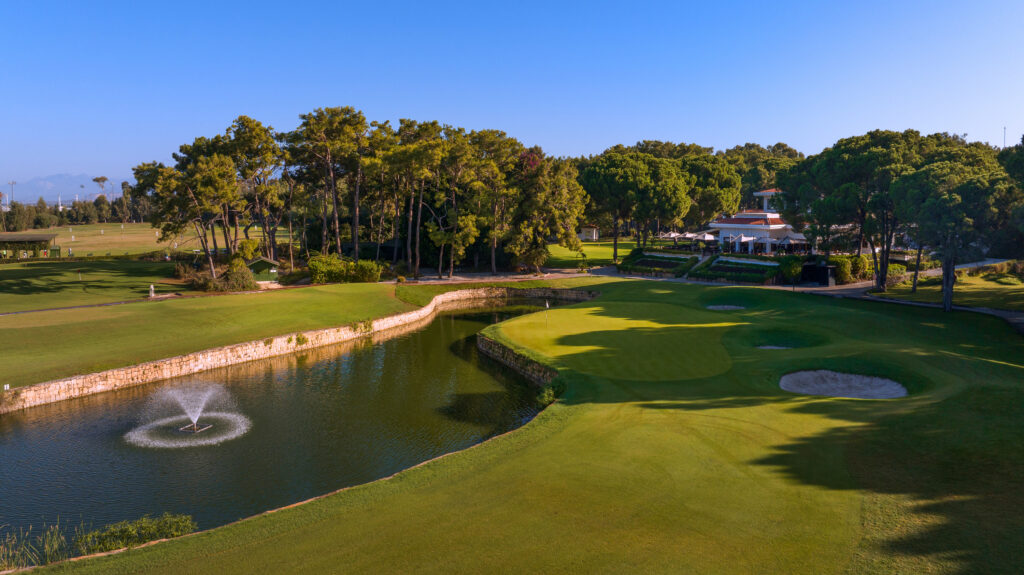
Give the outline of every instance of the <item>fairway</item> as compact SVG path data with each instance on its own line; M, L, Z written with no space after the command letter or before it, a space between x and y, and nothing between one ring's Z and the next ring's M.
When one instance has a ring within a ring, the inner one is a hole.
M133 300L148 297L151 284L156 295L190 292L190 286L180 280L173 279L174 263L119 260L74 262L42 261L0 265L0 313L86 305Z
M70 247L73 251L73 255L78 257L111 255L115 256L141 254L156 251L180 251L189 252L202 249L196 233L190 228L177 237L163 238L158 234L158 230L147 223L131 223L109 222L100 224L75 225L28 231L35 233L54 233L58 235L54 243L61 247L61 256L66 257ZM249 230L249 237L253 239L262 239L262 232L257 226ZM287 227L280 229L277 236L279 242L287 242ZM217 235L218 246L223 248L222 235Z
M600 241L592 242L582 242L582 251L586 256L589 267L601 267L613 265L613 242L607 238ZM557 244L548 245L550 256L544 265L549 268L564 269L576 269L580 261L578 254ZM620 261L636 248L637 244L634 238L620 238L618 244L618 256ZM672 245L672 241L652 239L648 241L648 246L665 246Z
M953 295L953 305L1024 311L1024 281L1012 274L1004 273L988 273L976 276L967 275L956 280ZM881 297L928 303L942 303L941 276L919 278L917 293L911 293L910 283L904 283L889 289L885 293L877 294Z
M178 250L187 251L201 248L193 231L187 231L179 237L171 238L166 241L160 241L157 230L147 223L128 223L110 222L100 224L74 225L52 228L48 230L34 230L43 233L58 233L55 243L61 247L62 256L67 256L69 247L73 250L73 256L92 256L136 254L162 250L173 250L176 242Z
M564 397L520 430L421 467L300 506L128 553L62 565L53 570L85 573L418 572L883 573L1006 573L1024 564L1024 447L1019 440L1024 419L1024 341L1000 320L986 316L849 300L837 300L769 290L630 281L594 280L599 299L517 318L487 329L488 335L558 369L568 389ZM853 400L802 396L781 391L777 382L785 372L825 369L891 378L907 386L909 397L897 400ZM330 298L339 302L387 301L387 295L338 285ZM708 305L741 305L742 311L709 311ZM783 350L757 349L771 343L794 347Z

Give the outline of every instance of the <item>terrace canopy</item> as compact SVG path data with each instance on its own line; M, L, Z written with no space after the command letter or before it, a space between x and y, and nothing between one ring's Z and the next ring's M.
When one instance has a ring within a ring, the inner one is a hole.
M60 254L58 246L51 246L58 234L32 233L0 233L0 259L13 258L44 257L58 257Z

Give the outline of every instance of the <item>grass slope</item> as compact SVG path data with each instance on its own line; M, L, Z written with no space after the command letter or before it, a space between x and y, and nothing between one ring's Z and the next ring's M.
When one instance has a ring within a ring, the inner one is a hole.
M608 240L593 242L582 242L582 249L587 258L587 263L591 266L603 267L613 265L613 242ZM580 260L578 254L556 244L549 244L550 256L544 265L549 268L564 269L576 269ZM637 247L636 241L632 238L619 238L618 255L620 261L629 254L631 250ZM648 244L652 246L663 246L672 245L672 241L651 239Z
M511 283L398 286L391 284L351 284L318 286L253 294L218 296L138 303L121 306L45 311L0 317L0 348L3 352L2 370L4 382L16 387L68 376L99 371L226 345L299 331L339 326L402 312L424 305L436 294L451 290L489 285L513 285L521 287L550 286L569 287L597 281L587 278ZM45 299L39 295L24 295L39 301Z
M48 311L0 317L0 349L4 350L4 381L14 387L82 373L87 373L144 362L219 346L304 330L344 325L412 309L410 305L394 297L394 286L383 284L349 284L274 291L266 293L183 299L133 304L121 306Z
M523 317L489 328L490 334L558 368L570 387L565 397L519 431L398 475L313 502L197 535L122 554L59 566L55 571L83 573L415 572L904 573L1010 573L1024 566L1024 388L1024 341L1000 320L982 315L811 297L778 291L644 282L604 283L600 299ZM884 401L829 399L793 395L778 390L777 379L787 371L824 368L893 377L909 387L910 398ZM806 346L789 350L759 350L755 346L777 342ZM710 312L711 304L744 305L743 311Z
M1004 273L1000 274L990 273L984 275L972 276L968 275L958 279L954 287L953 299L954 305L1024 311L1024 283L1016 275ZM917 292L911 293L911 283L903 283L877 296L918 302L941 303L941 277L920 277Z
M190 291L189 286L171 277L174 269L174 263L120 260L74 262L44 261L0 265L0 313L28 310L55 308L130 300L148 297L150 284L154 286L155 293L160 294Z

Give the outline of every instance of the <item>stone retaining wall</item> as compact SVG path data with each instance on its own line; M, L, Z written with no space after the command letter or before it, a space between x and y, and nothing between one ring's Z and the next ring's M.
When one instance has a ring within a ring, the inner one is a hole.
M100 372L65 378L0 392L0 414L63 400L191 374L208 370L354 340L365 336L376 335L384 338L418 327L439 311L473 306L473 300L496 299L518 297L546 298L573 301L586 301L598 295L591 291L544 288L531 288L486 287L452 291L437 295L425 306L412 311L341 327L301 332L205 350L188 354Z
M542 364L496 341L481 334L477 334L477 347L484 354L507 366L541 387L547 386L558 374L557 370Z

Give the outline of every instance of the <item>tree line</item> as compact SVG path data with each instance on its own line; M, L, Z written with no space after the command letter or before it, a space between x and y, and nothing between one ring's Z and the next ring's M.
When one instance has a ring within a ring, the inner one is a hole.
M963 136L940 133L924 136L913 130L898 132L881 130L839 140L836 144L780 172L776 180L782 192L775 201L786 219L803 231L822 250L855 250L859 255L866 244L874 263L876 289L885 290L891 250L900 243L917 247L918 268L923 250L931 250L942 260L943 308L951 309L956 262L966 259L975 259L983 255L1010 257L1024 256L1024 139L1019 145L1001 150L981 142L967 142Z
M111 202L102 192L92 201L75 200L65 205L50 205L41 196L35 204L11 202L9 211L0 213L0 231L18 232L33 229L45 229L59 226L116 222L124 223L145 221L150 216L150 206L146 197L132 197L129 191L131 187L128 182L121 182L122 194ZM97 177L94 181L102 179L106 183L107 177Z
M425 264L452 275L456 264L471 256L475 265L488 260L492 272L513 262L538 269L547 257L547 244L553 240L570 249L579 249L576 231L587 201L572 160L547 156L540 147L528 147L499 130L471 131L433 121L368 122L363 113L350 107L321 108L302 115L296 129L282 133L249 117L239 116L222 134L197 138L173 154L174 165L148 161L133 168L136 183L131 190L133 197L146 199L152 207L151 222L168 236L194 229L211 268L221 244L232 255L254 225L263 231L263 255L277 260L285 249L292 266L297 251L306 256L332 254L390 260L417 276ZM278 229L287 229L287 242L278 242Z

